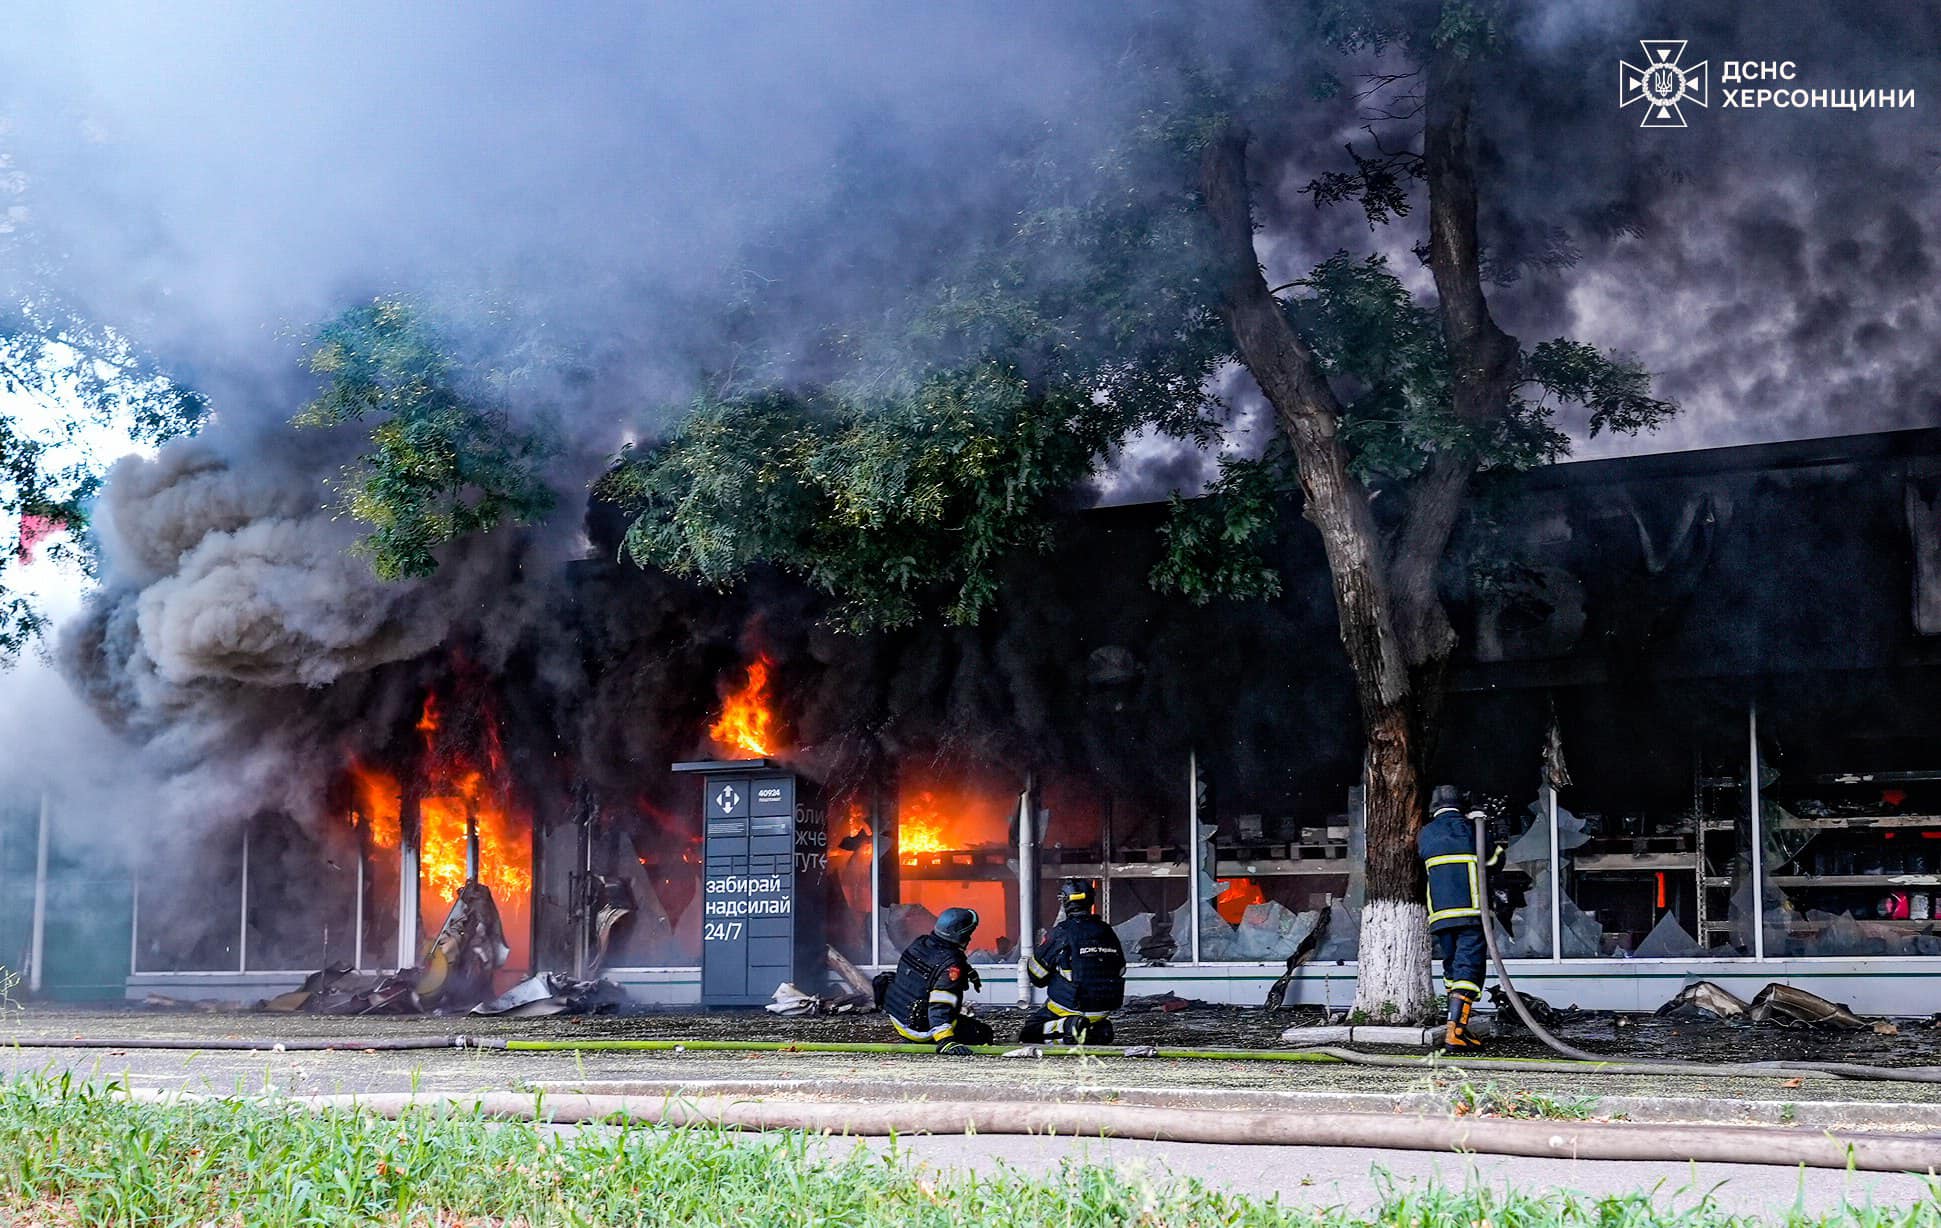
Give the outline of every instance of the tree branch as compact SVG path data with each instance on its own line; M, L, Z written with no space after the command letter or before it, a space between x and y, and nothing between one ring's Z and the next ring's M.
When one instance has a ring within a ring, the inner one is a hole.
M1424 159L1430 194L1429 264L1437 287L1455 414L1473 429L1485 429L1506 413L1519 373L1520 353L1517 341L1498 326L1490 314L1482 284L1474 156L1468 137L1473 67L1468 50L1455 45L1432 53L1425 100ZM1438 454L1413 486L1403 520L1391 539L1389 561L1397 624L1410 665L1417 668L1444 659L1456 642L1437 588L1436 573L1477 464L1473 449L1458 449Z
M1293 449L1304 498L1304 514L1320 531L1333 582L1342 639L1356 678L1362 704L1370 720L1408 698L1410 674L1393 629L1381 542L1364 485L1354 475L1338 435L1341 407L1308 346L1295 331L1262 276L1254 243L1244 133L1228 124L1209 141L1202 162L1203 201L1216 233L1216 257L1221 267L1222 308L1240 355L1271 404Z

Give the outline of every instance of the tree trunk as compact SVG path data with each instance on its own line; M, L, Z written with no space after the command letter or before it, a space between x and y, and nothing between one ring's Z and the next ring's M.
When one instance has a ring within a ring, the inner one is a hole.
M1307 517L1319 530L1333 582L1341 638L1354 675L1365 737L1364 774L1367 902L1361 919L1357 1011L1374 1018L1411 1019L1425 1015L1431 999L1426 911L1415 838L1426 807L1425 768L1437 732L1447 663L1457 640L1438 592L1437 573L1476 468L1476 449L1460 444L1436 455L1412 484L1400 523L1385 541L1339 437L1341 406L1318 363L1265 283L1255 251L1244 134L1230 127L1209 141L1202 165L1202 188L1223 268L1223 306L1238 352L1271 404L1295 456ZM1520 369L1520 348L1491 316L1482 285L1474 156L1468 130L1477 49L1454 45L1431 52L1425 97L1424 162L1430 197L1430 266L1436 282L1456 416L1473 429L1486 430L1505 413Z
M1419 723L1412 698L1365 716L1364 791L1366 901L1361 918L1355 1010L1377 1020L1409 1021L1424 1017L1431 1001L1430 948L1420 866L1414 846L1423 803L1419 748Z
M1225 275L1224 310L1242 359L1276 410L1278 424L1294 450L1306 516L1319 530L1333 585L1340 635L1354 675L1365 736L1366 907L1362 913L1356 1009L1374 1018L1411 1019L1426 1015L1430 1003L1426 919L1414 839L1424 798L1420 782L1417 707L1403 636L1397 632L1391 595L1389 559L1364 486L1354 474L1338 435L1340 407L1309 348L1292 327L1261 274L1253 243L1253 226L1246 171L1244 134L1228 128L1209 143L1201 169L1206 206L1218 236Z

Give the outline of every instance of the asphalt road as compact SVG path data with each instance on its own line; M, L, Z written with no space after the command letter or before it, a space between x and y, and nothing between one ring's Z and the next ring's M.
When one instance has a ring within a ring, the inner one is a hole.
M532 1087L652 1092L657 1088L744 1085L747 1094L1093 1099L1216 1107L1225 1098L1253 1098L1298 1113L1300 1097L1354 1098L1337 1106L1352 1111L1443 1111L1461 1081L1445 1074L1251 1063L1064 1060L940 1059L926 1055L872 1057L790 1054L503 1053L490 1051L306 1052L6 1047L8 1038L162 1034L191 1039L342 1034L437 1034L469 1028L470 1020L344 1021L216 1014L118 1014L28 1010L0 1023L0 1075L63 1069L143 1087L224 1094L275 1091L297 1094L418 1090L458 1095ZM1941 1197L1916 1177L1774 1167L1540 1160L1433 1153L1008 1137L916 1137L895 1143L912 1159L938 1167L984 1172L1003 1164L1040 1172L1068 1158L1137 1167L1157 1177L1176 1176L1302 1206L1371 1207L1387 1189L1428 1181L1514 1183L1523 1193L1577 1192L1594 1195L1656 1190L1660 1199L1687 1205L1708 1194L1729 1211L1778 1216L1796 1207L1823 1211L1845 1198L1901 1207L1926 1198L1941 1218ZM1606 1098L1606 1108L1628 1107L1639 1120L1655 1097L1701 1096L1716 1120L1778 1120L1801 1124L1933 1129L1940 1106L1935 1085L1813 1082L1790 1088L1771 1080L1685 1080L1533 1075L1517 1085ZM579 1031L564 1020L520 1027L527 1035ZM889 1141L829 1141L823 1147L886 1149Z
M1499 1191L1512 1181L1523 1194L1553 1196L1569 1191L1596 1196L1655 1191L1658 1204L1687 1207L1707 1196L1727 1211L1779 1219L1796 1207L1810 1213L1829 1211L1843 1200L1903 1208L1926 1198L1941 1217L1941 1197L1922 1177L1739 1165L1667 1165L1638 1162L1596 1162L1392 1151L1150 1143L1145 1141L981 1136L972 1138L914 1137L894 1143L905 1155L936 1168L988 1172L1003 1164L1036 1173L1067 1159L1141 1169L1157 1177L1189 1177L1226 1190L1303 1207L1339 1206L1366 1211L1381 1202L1383 1191L1434 1182L1453 1188L1481 1181ZM890 1148L888 1139L860 1143L878 1152Z

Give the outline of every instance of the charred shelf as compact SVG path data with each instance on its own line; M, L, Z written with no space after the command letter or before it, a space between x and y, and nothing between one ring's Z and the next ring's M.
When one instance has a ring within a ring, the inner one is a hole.
M1867 828L1922 827L1941 828L1941 815L1887 814L1876 815L1852 814L1850 815L1798 816L1782 819L1770 825L1778 830L1830 830L1852 828Z
M1770 875L1768 881L1778 886L1816 886L1839 887L1874 886L1941 886L1941 875L1917 875L1882 873L1854 875Z
M1579 856L1572 865L1576 871L1586 873L1672 870L1690 872L1694 867L1694 854L1688 850L1683 852L1635 854L1609 853Z

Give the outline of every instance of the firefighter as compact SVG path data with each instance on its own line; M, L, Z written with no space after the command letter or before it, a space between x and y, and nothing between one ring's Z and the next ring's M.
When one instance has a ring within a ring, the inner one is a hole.
M1463 814L1457 789L1443 784L1433 792L1430 818L1418 835L1418 853L1426 870L1429 929L1443 968L1448 1007L1444 1047L1452 1050L1481 1048L1483 1042L1470 1031L1472 1009L1481 994L1486 971L1487 949L1483 930L1485 894L1476 849L1474 823L1482 813ZM1488 863L1494 865L1501 859L1502 849L1498 846Z
M1109 1013L1124 1003L1126 960L1117 934L1094 912L1095 886L1087 880L1067 879L1060 883L1059 897L1063 919L1052 928L1027 965L1028 978L1033 986L1048 987L1047 1001L1027 1018L1020 1033L1020 1041L1062 1040L1073 1045L1110 1043L1114 1033Z
M905 949L885 990L881 1004L898 1034L907 1042L934 1044L938 1053L955 1055L968 1054L971 1046L990 1043L994 1035L990 1026L966 1013L963 999L969 987L981 988L981 980L967 958L965 947L980 921L976 912L965 908L949 908L942 913L930 934L919 936Z

